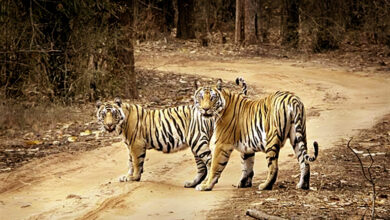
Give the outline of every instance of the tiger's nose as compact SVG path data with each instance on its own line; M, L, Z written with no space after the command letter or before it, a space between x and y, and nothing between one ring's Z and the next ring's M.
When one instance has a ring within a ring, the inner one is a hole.
M208 108L203 108L203 109L206 113L209 109L210 111L210 107L206 107Z

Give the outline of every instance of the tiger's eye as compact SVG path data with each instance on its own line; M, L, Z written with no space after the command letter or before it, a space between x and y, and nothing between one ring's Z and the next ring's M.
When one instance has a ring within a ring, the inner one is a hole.
M198 98L203 98L204 94L204 91L200 91L198 96L200 97Z

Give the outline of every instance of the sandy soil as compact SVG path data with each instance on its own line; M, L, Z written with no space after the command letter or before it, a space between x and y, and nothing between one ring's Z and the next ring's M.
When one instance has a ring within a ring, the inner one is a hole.
M126 150L122 144L115 144L111 146L77 154L60 153L36 160L8 173L0 174L0 216L9 219L130 219L204 219L211 210L216 209L225 201L233 196L236 189L232 186L238 181L240 174L240 163L237 151L233 154L227 167L213 192L198 192L193 189L182 188L184 181L192 178L195 173L194 161L189 150L168 155L148 150L144 174L140 183L118 183L117 178L126 172L127 161ZM212 77L220 77L226 81L234 80L236 76L244 76L251 87L256 87L265 92L271 92L277 90L290 90L300 96L309 112L307 126L309 143L315 140L320 143L320 156L322 150L333 147L338 140L354 135L358 129L371 127L377 120L390 111L390 78L384 74L351 73L339 68L289 61L255 58L224 61L199 60L195 61L181 56L172 56L168 57L158 56L158 58L138 57L136 62L139 67ZM264 154L257 154L255 165L256 179L265 178ZM293 152L287 144L280 155L281 168L288 166L287 162L295 159L287 156Z

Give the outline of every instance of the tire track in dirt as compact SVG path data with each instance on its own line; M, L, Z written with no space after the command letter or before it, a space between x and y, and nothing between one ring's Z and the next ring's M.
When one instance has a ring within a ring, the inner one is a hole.
M136 190L142 186L136 186L131 190L123 194L117 195L119 196L112 197L105 200L100 204L98 206L96 209L90 211L81 217L79 218L76 219L78 220L80 220L97 219L98 215L105 210L110 209L117 207L120 203L124 202L124 200L123 198L130 195L131 194Z
M107 210L119 208L121 204L125 202L125 198L130 196L135 191L141 188L142 187L146 187L142 184L145 183L153 185L157 183L151 182L147 182L143 181L141 182L137 182L138 185L128 191L125 192L114 197L112 197L105 199L101 204L100 203L96 209L90 211L83 216L76 219L97 219L97 218L101 212L102 213ZM173 171L182 165L186 162L191 161L188 159L185 160L176 162L165 165L163 167L159 167L156 171L152 172L155 173L153 176L154 179L159 179L161 178L163 182L162 182L158 184L161 188L161 185L170 185L166 183L163 183L167 180L164 177L166 173ZM126 184L128 183L123 183Z

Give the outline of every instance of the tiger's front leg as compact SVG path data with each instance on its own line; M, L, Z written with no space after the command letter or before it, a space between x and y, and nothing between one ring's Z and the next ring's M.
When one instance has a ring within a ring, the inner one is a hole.
M201 182L206 178L208 170L206 165L203 160L199 156L195 156L195 161L197 165L197 169L198 171L196 177L195 176L194 180L185 182L184 188L192 188L199 184Z
M130 146L128 146L129 152L129 162L132 162L131 169L129 164L129 172L125 175L121 177L120 177L119 181L122 182L134 181L138 181L141 179L141 175L143 171L144 160L146 155L146 149L144 145L145 144L133 144Z
M120 177L119 176L119 180L120 182L124 182L128 181L127 178L131 176L132 176L133 172L133 165L132 158L130 152L129 153L128 167L128 171L127 174Z
M231 154L233 150L233 145L227 144L216 144L213 152L212 155L211 167L208 174L208 177L205 183L202 183L196 186L196 190L201 191L208 191L212 190L213 186L217 183L220 176L227 164Z

